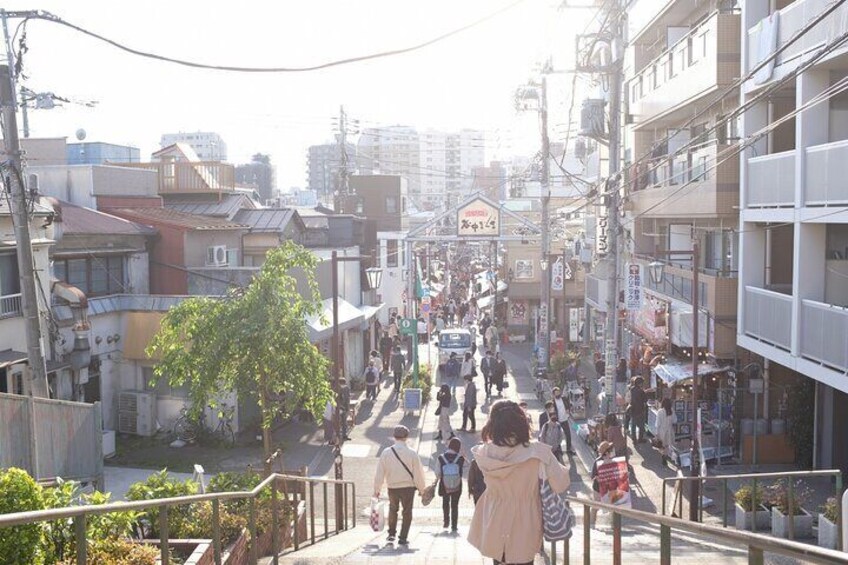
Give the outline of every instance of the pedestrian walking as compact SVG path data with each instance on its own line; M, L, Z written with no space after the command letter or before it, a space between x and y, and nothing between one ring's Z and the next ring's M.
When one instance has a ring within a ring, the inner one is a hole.
M572 442L569 418L571 406L568 398L562 396L559 386L552 389L553 397L553 402L557 418L563 430L566 441L566 453L569 455L576 455L572 448Z
M486 483L482 472L477 464L476 460L472 460L469 468L467 480L468 482L469 496L473 498L475 506L485 490L486 490Z
M464 358L462 362L460 375L464 378L469 377L473 377L477 375L476 365L471 352L466 352Z
M482 373L485 393L487 397L491 396L491 390L493 382L492 380L492 376L494 372L494 368L495 362L491 350L486 350L485 355L480 364L480 372Z
M499 337L496 322L493 320L486 330L486 339L488 348L494 351L500 351Z
M379 343L379 347L383 364L382 371L386 373L389 371L389 367L390 357L392 353L393 340L387 331L384 331Z
M399 336L399 329L397 316L393 314L390 320L387 332L390 338L393 340Z
M672 407L672 402L670 398L664 398L661 403L661 408L657 415L657 439L660 443L663 464L667 465L671 458L674 441L674 429L677 419Z
M505 360L501 357L501 353L497 352L495 355L494 368L492 377L494 385L497 389L499 396L502 396L503 389L505 388L505 380L507 373L507 368Z
M492 405L489 419L482 431L483 444L474 447L471 451L484 476L486 487L475 508L468 539L485 557L492 558L495 564L531 564L542 543L542 510L539 481L540 475L546 477L553 491L558 493L566 490L570 483L567 468L558 463L548 446L530 442L529 426L525 415L517 403L507 400L499 400Z
M625 457L629 462L629 456L627 446L626 435L615 413L609 413L605 419L605 439L613 444L616 457Z
M645 428L647 417L647 395L643 388L643 381L642 377L636 377L634 384L630 392L630 399L631 419L630 430L632 439L634 443L644 443Z
M563 454L561 446L564 437L564 433L560 425L555 411L549 414L549 418L541 427L538 436L540 442L551 447L552 452L556 458L558 462L563 463Z
M391 368L393 373L394 385L394 392L398 394L402 383L402 378L405 366L405 358L401 351L400 345L396 345L391 358Z
M325 406L325 409L323 415L323 421L324 441L328 444L335 444L335 429L334 425L335 407L332 401L328 400Z
M458 506L462 491L463 468L465 464L465 458L460 454L461 442L459 438L452 438L448 443L448 448L438 459L437 475L438 479L438 494L442 497L443 517L443 525L444 529L450 528L453 533L458 532Z
M485 349L492 349L488 342L487 335L487 328L491 325L492 321L488 313L486 313L483 318L479 325L481 333L483 337L483 345Z
M452 390L455 394L456 385L458 380L461 375L461 370L462 364L455 352L451 352L448 360L445 366L445 375Z
M470 419L472 433L476 432L476 423L475 412L477 405L477 390L472 376L469 375L464 377L465 383L465 392L463 400L463 411L461 431L467 431L467 424Z
M600 486L598 475L598 467L603 463L607 463L611 461L614 448L612 442L606 441L602 441L598 447L598 457L594 462L590 474L592 481L593 498L597 501L601 501ZM594 525L598 510L597 508L592 508L590 512L590 525Z
M348 433L348 419L350 411L350 389L345 378L339 378L338 404L341 435L344 440L350 440Z
M380 372L379 367L383 364L373 360L369 362L369 363L364 372L363 377L366 387L366 400L375 401L378 395L379 384L380 380Z
M438 406L436 412L438 416L438 432L436 436L436 440L448 440L454 437L455 435L450 422L450 409L452 401L452 396L449 384L442 384L439 391L435 397L438 402Z
M383 485L386 484L389 498L388 541L393 542L397 539L399 545L408 545L408 535L411 524L415 491L422 493L425 489L424 470L420 459L415 451L408 447L407 442L409 431L407 427L400 425L393 428L394 445L383 451L378 461L374 482L374 498L379 498ZM396 538L398 513L402 506L402 520L399 537Z
M452 326L454 325L456 316L456 308L457 310L455 299L451 298L448 303L447 307L448 321L447 319L449 325Z

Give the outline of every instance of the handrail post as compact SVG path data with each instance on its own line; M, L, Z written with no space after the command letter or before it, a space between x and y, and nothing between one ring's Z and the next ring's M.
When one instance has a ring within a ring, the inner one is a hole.
M666 515L667 494L666 491L666 481L662 479L662 510L661 514Z
M324 517L324 539L327 539L329 534L328 529L328 485L327 481L322 483L323 489L323 511Z
M220 527L220 501L218 497L212 500L212 536L214 561L216 565L222 565L222 549Z
M763 550L759 548L752 546L748 546L748 565L764 565Z
M352 501L352 507L351 511L352 525L355 529L356 525L357 510L356 501L356 487L355 483L351 483L351 487L352 493L351 497Z
M168 506L165 505L160 508L159 518L160 540L160 557L162 565L169 565L169 542L168 519Z
M671 530L669 526L661 525L660 528L660 565L671 565Z
M279 517L278 513L279 509L278 499L277 480L273 479L270 485L271 489L271 498L272 530L271 534L272 542L272 561L274 565L278 565L278 559L280 550L279 545ZM295 549L297 549L297 544L295 540Z
M309 501L310 515L311 537L311 543L314 545L316 541L315 538L315 517L314 494L314 482L309 481Z
M723 503L722 524L724 528L727 528L727 518L728 504L727 491L728 483L727 479L722 480L723 486L723 497L722 495Z
M551 540L550 545L550 550L551 556L550 561L550 565L556 565L557 562L556 557L556 542ZM543 543L544 545L544 540Z
M563 565L570 565L570 538L566 538L563 543Z
M756 519L757 515L758 508L757 499L757 489L758 483L756 477L753 478L752 499L752 522L751 529L752 533L756 533L757 529Z
M621 515L614 511L612 515L613 539L613 565L621 565L621 552L622 548L621 531Z
M795 539L794 508L794 484L791 477L788 480L788 532L790 541Z
M841 527L839 528L841 532L842 539L840 540L843 545L845 544L845 540L848 539L848 519L848 489L842 494L841 501L841 511L839 514L838 518L841 522Z
M583 561L584 565L591 565L591 510L588 505L584 504L584 547L583 549L584 557Z
M348 483L344 483L343 486L343 529L346 530L348 529Z
M78 565L86 565L87 561L87 546L86 523L86 515L82 514L74 518L75 537L76 547L76 556Z
M256 497L252 496L250 499L249 508L249 537L250 541L249 550L249 563L252 565L256 565L258 561L257 524L257 518Z
M837 513L837 549L844 550L844 541L847 536L843 529L848 521L845 516L846 508L846 500L842 492L842 476L841 472L837 472L835 476L836 481L835 485L836 493L836 500L838 505L840 502L840 497L842 497L842 511Z

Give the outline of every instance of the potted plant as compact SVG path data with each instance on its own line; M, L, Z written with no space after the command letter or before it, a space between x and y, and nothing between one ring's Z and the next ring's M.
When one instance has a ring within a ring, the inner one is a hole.
M837 497L829 497L826 502L821 508L822 512L819 514L818 527L818 545L825 548L832 549L837 549L838 539L838 515L840 511L840 505Z
M792 513L790 517L790 500L789 491L786 481L779 481L768 488L768 497L772 513L772 534L778 537L789 538L789 519L793 520L794 526L794 539L812 537L813 516L802 507L810 500L810 491L796 482L792 503Z
M739 488L735 493L735 524L737 529L752 530L755 523L757 531L767 531L770 526L770 512L763 505L766 500L766 490L759 485L755 492L752 485L746 484Z

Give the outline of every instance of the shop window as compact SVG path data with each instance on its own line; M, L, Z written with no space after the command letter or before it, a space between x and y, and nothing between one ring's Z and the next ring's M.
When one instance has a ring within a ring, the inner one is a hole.
M387 241L387 252L386 267L398 267L398 241L391 239Z

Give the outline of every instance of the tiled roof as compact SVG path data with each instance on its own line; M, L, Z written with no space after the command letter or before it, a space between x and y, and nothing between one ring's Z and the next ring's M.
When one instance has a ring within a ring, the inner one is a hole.
M80 234L156 235L155 229L145 225L88 208L81 207L67 202L61 202L63 233L67 235Z
M251 209L256 207L255 202L246 195L240 193L222 194L219 202L216 194L215 202L206 202L194 200L177 200L167 199L165 207L185 213L224 217L231 220L242 209Z
M246 226L221 218L186 213L167 208L149 207L151 208L123 208L112 210L115 214L131 218L139 222L148 222L166 224L171 226L197 230L221 230L246 228Z
M283 231L296 215L295 210L283 208L281 209L267 209L253 210L245 209L239 210L233 218L236 222L250 226L251 230L260 231Z

